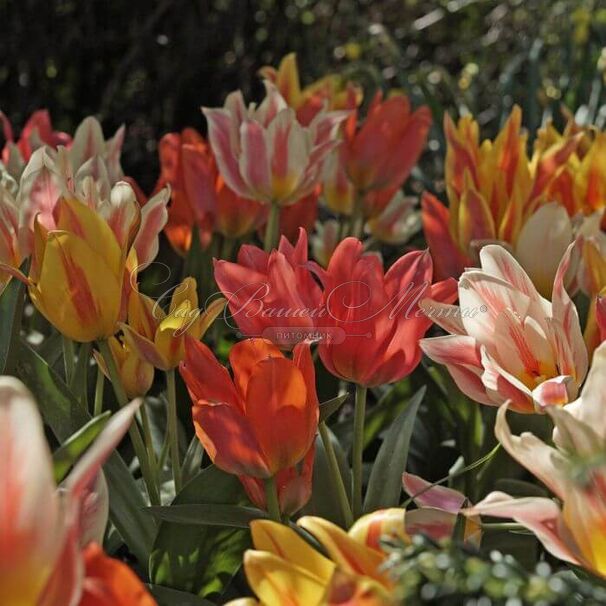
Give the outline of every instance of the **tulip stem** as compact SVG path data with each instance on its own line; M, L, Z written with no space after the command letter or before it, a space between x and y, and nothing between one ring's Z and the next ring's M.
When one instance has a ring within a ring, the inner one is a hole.
M341 474L329 431L325 423L321 422L319 425L319 431L326 454L329 471L337 491L337 497L345 525L348 529L353 523L353 516L344 482Z
M158 488L154 480L154 476L151 469L145 446L136 421L130 423L129 434L136 455L139 461L144 482L146 486L150 501L153 506L161 504ZM98 343L99 350L105 362L112 386L117 399L121 407L125 406L128 402L128 398L123 386L113 355L109 346L108 341L101 339Z
M268 253L277 246L279 233L279 224L280 208L276 202L271 202L269 214L266 226L264 241L264 250Z
M360 385L356 385L353 438L352 461L352 502L354 519L357 519L362 514L362 487L363 473L362 464L364 444L364 434L365 414L367 394L367 388Z
M168 406L168 434L170 446L170 455L176 495L180 492L182 485L181 466L180 462L178 434L177 413L175 373L174 368L166 371Z
M277 522L281 522L281 517L275 476L273 476L264 480L267 510L272 520Z
M75 357L74 344L72 340L65 336L62 336L63 352L65 373L66 385L71 386L75 368Z
M103 410L103 403L104 391L105 377L101 368L101 366L97 365L97 376L95 390L95 397L94 401L93 414L95 417L101 414Z

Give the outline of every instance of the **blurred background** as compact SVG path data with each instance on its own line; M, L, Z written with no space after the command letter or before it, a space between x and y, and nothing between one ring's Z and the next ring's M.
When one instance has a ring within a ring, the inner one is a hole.
M427 102L434 112L435 124L428 151L437 153L442 149L441 122L443 111L475 113L487 136L494 133L514 102L523 105L525 125L532 129L550 115L559 121L561 103L578 112L579 121L604 123L606 56L606 0L257 0L129 0L0 0L0 107L19 129L32 110L47 107L57 128L71 133L84 116L95 113L103 122L107 136L123 123L129 128L122 158L126 173L134 176L148 192L157 178L156 142L163 133L190 125L205 130L199 106L221 104L227 92L240 87L250 100L262 93L257 71L262 65L276 65L285 53L297 51L302 81L306 84L330 71L339 71L362 82L366 90L402 88L418 103ZM422 164L423 174L441 175L440 154L427 154Z

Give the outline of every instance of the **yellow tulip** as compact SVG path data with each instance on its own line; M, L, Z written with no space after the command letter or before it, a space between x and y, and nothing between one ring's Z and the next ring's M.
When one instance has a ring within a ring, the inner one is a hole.
M204 311L198 308L197 286L195 278L189 277L176 287L172 295L168 314L163 311L158 302L138 292L133 293L128 302L128 324L121 324L127 345L143 359L160 370L170 370L175 368L185 356L184 344L186 335L199 340L224 308L226 301L222 298L215 299Z
M57 205L57 218L56 229L47 230L37 221L34 228L34 249L31 269L27 282L31 299L38 310L63 334L74 341L87 342L107 338L115 334L122 306L124 278L129 249L120 246L112 230L100 215L78 200L62 198Z

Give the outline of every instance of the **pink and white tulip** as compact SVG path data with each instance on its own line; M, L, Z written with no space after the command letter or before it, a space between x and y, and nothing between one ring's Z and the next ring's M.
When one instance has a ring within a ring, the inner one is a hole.
M202 109L209 123L209 139L221 174L230 188L242 197L283 206L292 204L312 192L320 179L324 161L329 152L337 145L336 135L337 127L347 116L346 112L319 112L308 126L302 126L297 120L295 110L289 107L274 85L266 81L266 96L261 104L246 106L241 92L237 91L228 95L223 108L206 108Z
M563 285L575 244L571 244L559 265L554 283L551 303L541 296L527 274L509 252L499 245L486 245L480 252L481 269L468 269L461 276L458 287L460 308L425 299L420 305L429 317L451 335L421 340L421 348L435 362L445 364L461 391L474 400L486 405L499 406L508 401L512 410L524 413L543 411L546 406L566 404L575 398L587 371L588 359L576 309Z
M554 439L557 448L551 447L529 432L516 436L512 435L506 420L507 405L498 410L495 434L510 455L542 481L561 500L561 506L549 498L531 497L516 499L502 492L494 492L465 513L510 518L530 529L549 552L561 559L583 567L606 579L606 465L603 458L606 453L606 424L604 412L606 405L606 345L601 345L596 351L586 384L579 399L565 407L547 409L555 424Z

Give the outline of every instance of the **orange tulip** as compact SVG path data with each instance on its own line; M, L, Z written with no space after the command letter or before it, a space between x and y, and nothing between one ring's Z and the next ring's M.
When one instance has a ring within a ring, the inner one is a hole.
M85 549L83 553L84 558L85 576L82 589L82 595L79 606L157 606L156 602L151 596L143 584L132 570L125 564L116 559L108 557L97 544L91 543Z
M353 112L348 119L344 131L345 161L348 176L358 192L390 188L398 188L403 184L422 152L431 123L430 109L423 105L412 113L408 97L398 94L382 102L382 95L379 91L372 101L366 118L357 129L357 112Z
M169 217L165 230L168 239L177 252L185 254L191 246L192 230L195 225L199 231L199 239L203 246L207 245L214 230L227 238L238 238L252 231L265 221L267 212L262 204L239 196L230 189L218 172L215 160L209 146L202 136L194 128L186 128L180 133L168 133L159 141L159 152L161 171L156 187L156 191L168 184L172 188L171 204L169 208Z
M308 343L295 346L293 360L288 359L271 342L261 339L248 339L233 345L229 357L234 379L205 345L192 339L187 339L185 358L179 368L193 402L192 414L197 435L215 465L228 473L267 479L297 465L302 461L313 446L318 423L319 410L315 387L315 375Z
M550 145L529 159L526 151L527 137L521 130L522 113L517 105L494 141L486 140L480 143L478 123L470 116L463 116L456 125L446 113L444 120L444 127L447 143L445 178L450 208L445 208L435 196L426 192L423 201L423 221L426 238L433 255L438 278L458 277L465 267L475 265L479 249L485 242L498 240L514 246L524 225L542 203L549 201L548 190L577 146L579 139L574 137Z

